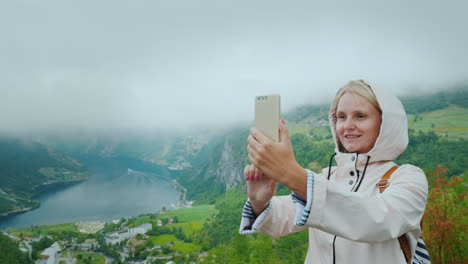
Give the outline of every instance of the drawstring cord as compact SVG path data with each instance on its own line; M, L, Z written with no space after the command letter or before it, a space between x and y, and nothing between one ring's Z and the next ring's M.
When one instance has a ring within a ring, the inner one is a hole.
M369 155L367 158L366 164L364 168L363 174L361 180L358 185L356 189L355 188L354 192L357 192L364 178L366 172L367 166L368 168L369 161L371 157Z
M333 158L337 155L336 151L335 153L331 155L329 162L329 167L327 180L329 180L331 175L331 169ZM367 156L366 164L364 168L362 177L364 178L366 172L367 166L368 168L369 161L371 157L369 156ZM359 184L356 190L356 192L359 187L361 185Z
M330 179L331 171L332 162L333 158L337 155L336 151L331 157L329 163L329 167L327 180L328 180Z

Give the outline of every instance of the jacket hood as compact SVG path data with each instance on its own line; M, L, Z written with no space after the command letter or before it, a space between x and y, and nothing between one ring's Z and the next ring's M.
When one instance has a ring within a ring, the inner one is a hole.
M382 111L382 122L379 135L377 138L373 148L367 153L358 155L368 156L370 162L387 161L391 161L395 159L405 151L408 143L408 122L406 114L402 104L396 97L382 90L377 88L373 85L370 86L376 97ZM340 152L337 139L335 122L333 122L333 115L332 108L330 108L329 117L331 132L333 136L335 144L335 151L337 154L337 163L341 157L352 154Z

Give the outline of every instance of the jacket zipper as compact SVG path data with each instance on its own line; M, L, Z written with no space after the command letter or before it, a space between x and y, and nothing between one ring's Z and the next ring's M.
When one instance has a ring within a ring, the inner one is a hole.
M359 172L357 169L357 173L358 175L357 180L360 183L356 186L358 187L354 190L351 191L353 192L357 192L364 178L365 174L370 158L370 156L368 156L365 167L363 173L362 177L359 181ZM335 244L337 236L334 236L334 239L332 244L333 256L333 264L336 264L335 248ZM328 180L330 177L330 172L332 160L330 158L330 162ZM360 154L358 154L356 156L356 164L358 160L357 157ZM333 158L336 153L331 157ZM354 185L353 188L354 189Z

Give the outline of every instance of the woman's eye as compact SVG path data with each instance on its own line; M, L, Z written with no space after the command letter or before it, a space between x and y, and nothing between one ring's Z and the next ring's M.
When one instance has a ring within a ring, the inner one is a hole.
M345 119L345 116L343 115L338 115L337 118L340 119Z
M360 120L361 119L365 118L365 115L364 114L360 114L357 116Z

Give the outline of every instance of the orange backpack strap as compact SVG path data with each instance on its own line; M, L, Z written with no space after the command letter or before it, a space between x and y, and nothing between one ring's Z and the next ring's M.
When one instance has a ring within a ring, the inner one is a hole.
M394 171L400 166L396 165L395 165L387 171L381 179L376 185L379 189L380 193L384 192L385 190L389 185L389 179ZM405 234L402 234L398 239L399 243L404 255L405 259L407 263L412 263L410 262L411 252L409 242Z
M381 193L389 186L389 182L388 180L391 176L394 171L400 166L396 165L394 166L388 170L377 184L377 187L379 187L380 194Z

